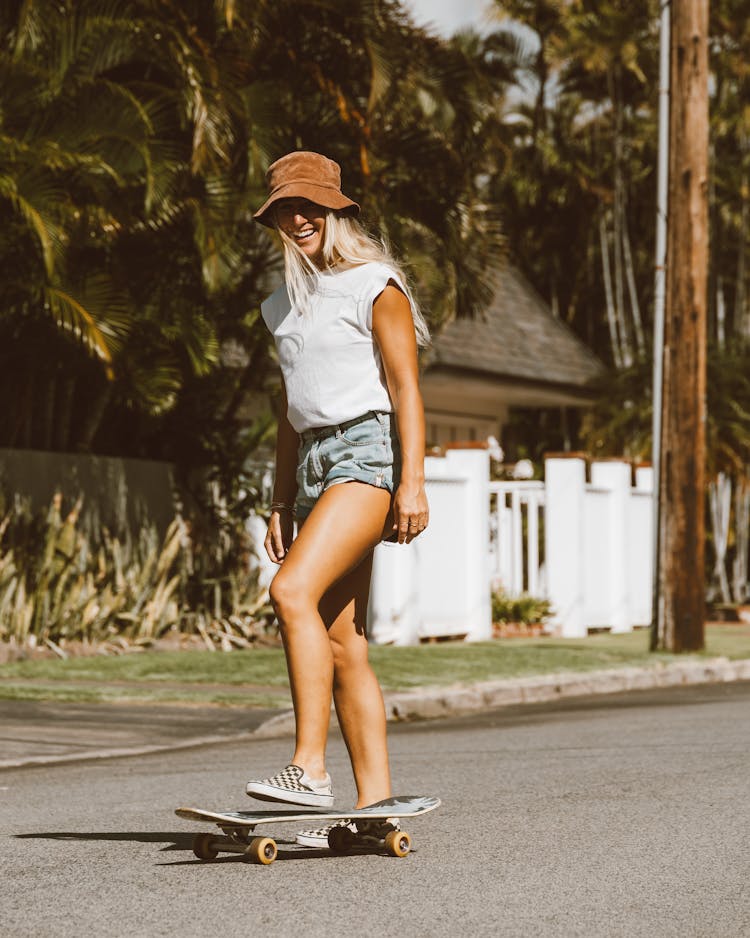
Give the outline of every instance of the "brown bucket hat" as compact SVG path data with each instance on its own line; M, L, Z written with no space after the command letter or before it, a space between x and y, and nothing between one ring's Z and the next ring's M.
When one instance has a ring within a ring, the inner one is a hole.
M295 197L305 198L319 205L336 210L348 210L347 214L358 215L360 206L341 192L341 171L338 163L318 153L310 151L298 151L287 154L276 161L267 170L266 177L270 193L266 202L253 215L256 220L268 227L275 228L271 206L280 199Z

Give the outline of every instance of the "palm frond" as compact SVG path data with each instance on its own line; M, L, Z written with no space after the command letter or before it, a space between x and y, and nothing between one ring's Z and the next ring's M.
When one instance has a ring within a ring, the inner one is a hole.
M14 178L8 175L0 175L0 198L6 199L17 213L21 216L37 238L47 274L51 275L60 256L66 239L64 230L52 216L49 208L64 202L64 195L48 173L22 168Z
M108 376L113 377L114 356L121 348L132 326L132 318L127 300L106 275L101 273L89 275L75 292L59 284L51 284L44 287L43 292L45 306L59 327L82 343L85 348L105 363Z

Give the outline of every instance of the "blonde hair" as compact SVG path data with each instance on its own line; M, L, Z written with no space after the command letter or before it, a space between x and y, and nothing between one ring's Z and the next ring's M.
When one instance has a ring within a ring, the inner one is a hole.
M300 250L295 241L276 225L284 250L286 286L291 302L304 312L311 308L311 296L319 284L322 273L353 267L372 262L380 262L393 269L399 280L399 284L409 301L418 345L425 348L431 344L429 329L401 266L395 259L385 241L370 235L355 218L325 208L325 225L322 251L323 263L321 270Z

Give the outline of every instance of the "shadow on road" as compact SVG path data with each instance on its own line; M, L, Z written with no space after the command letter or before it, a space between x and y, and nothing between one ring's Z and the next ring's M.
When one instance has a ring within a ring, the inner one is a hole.
M241 855L223 855L211 860L202 860L192 856L193 834L181 832L58 832L21 833L13 835L15 839L40 839L64 841L115 841L124 842L165 844L160 852L180 851L190 853L192 858L156 863L157 866L187 866L224 863L249 862ZM336 859L340 857L328 850L297 846L293 841L287 841L275 838L279 849L275 862L309 859ZM381 856L391 859L383 849L362 847L353 849L346 856Z
M42 839L68 841L128 841L138 843L166 843L164 850L192 850L193 835L182 832L150 832L146 831L130 832L61 832L50 832L25 833L13 835L17 839Z
M296 847L291 843L282 845L277 839L278 853L274 864L287 861L309 859L334 859L337 857L326 849L318 849L306 847ZM251 863L243 855L233 854L231 855L222 855L212 860L203 860L195 858L187 860L179 860L157 863L158 866L170 866L216 865L222 863L247 863L254 866L258 864ZM377 855L377 851L361 851L362 855Z
M357 856L378 856L390 861L394 859L385 850L361 848L351 850L346 855L334 854L326 849L318 849L307 847L283 846L277 841L279 848L274 864L287 861L321 859L351 859ZM197 859L171 861L155 864L159 866L171 866L214 865L221 863L233 862L248 863L253 866L258 865L248 861L244 856L236 855L224 855L212 860L203 860ZM409 855L417 852L413 848Z

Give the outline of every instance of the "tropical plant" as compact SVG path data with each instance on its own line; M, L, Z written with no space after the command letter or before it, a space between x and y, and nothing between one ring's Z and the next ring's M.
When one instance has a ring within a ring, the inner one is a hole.
M552 608L549 601L525 593L516 597L511 597L502 590L497 590L492 592L492 620L496 623L522 623L527 625L543 623L552 615Z
M297 148L323 149L343 165L346 188L364 205L365 217L407 257L433 326L480 310L489 295L493 266L506 250L564 320L614 369L582 431L595 450L646 455L649 435L650 343L654 224L658 6L654 0L497 0L497 29L442 40L415 26L401 0L55 0L11 0L0 8L0 295L0 445L155 457L175 462L185 509L197 535L238 543L229 518L251 506L258 488L242 474L252 451L273 433L273 408L248 408L248 396L273 394L276 364L257 306L279 276L279 252L272 236L251 223L251 210L262 198L265 168L280 153ZM746 456L745 345L750 335L747 248L750 202L747 94L750 37L744 0L717 0L711 6L712 123L710 332L713 344L709 405L711 470L737 473ZM577 416L562 429L558 411L515 414L518 447L538 456L543 442L576 444Z
M217 169L228 162L227 139L232 137L232 117L224 106L204 45L167 16L171 5L89 0L84 3L17 4L3 25L2 72L3 101L0 146L0 212L4 213L0 253L12 274L1 287L0 320L6 351L3 374L20 405L2 428L5 445L90 449L109 405L157 416L171 409L187 376L205 374L218 362L218 338L207 309L207 292L220 286L222 265L232 248L226 232L237 209ZM84 352L92 353L101 364L87 361Z
M34 513L27 501L15 500L0 524L0 641L11 641L20 646L47 646L64 655L69 643L112 644L116 647L151 644L168 632L200 635L208 648L245 647L267 631L270 621L267 592L258 587L256 568L247 560L251 547L246 545L244 563L238 561L242 553L226 544L223 557L197 549L186 523L176 518L162 539L153 525L141 526L137 535L118 539L103 527L91 535L79 527L81 502L62 512L62 496L57 494L45 517Z
M442 43L411 24L397 0L304 0L297 2L174 3L169 0L42 0L5 7L0 24L3 103L0 131L0 212L5 212L0 256L14 274L0 289L0 338L6 339L2 375L18 405L0 421L0 444L181 459L185 449L173 435L186 422L194 433L224 437L244 393L264 387L271 372L268 338L257 324L257 303L279 270L273 239L250 223L250 210L261 197L263 170L279 152L300 147L322 149L343 162L348 186L364 203L371 221L408 253L435 321L475 311L488 295L486 269L498 258L498 213L477 181L489 167L484 130L495 120L490 86L509 79L491 50L477 57L459 45ZM249 367L218 379L220 346L229 341L245 347ZM220 397L202 411L190 410L203 392ZM206 411L220 416L206 426Z
M582 438L587 450L594 455L623 455L637 461L648 459L651 450L652 382L650 363L638 362L629 368L607 373L596 385L597 401L583 419ZM742 474L750 460L750 352L735 343L730 349L721 350L713 343L707 359L707 466L709 477L719 473Z
M746 105L750 84L746 66L750 42L750 29L746 6L741 0L716 0L710 7L711 24L710 61L713 80L710 115L711 119L711 183L709 188L710 222L711 226L709 304L711 332L720 349L735 338L744 343L750 341L750 297L748 293L748 239L750 235L750 116Z

